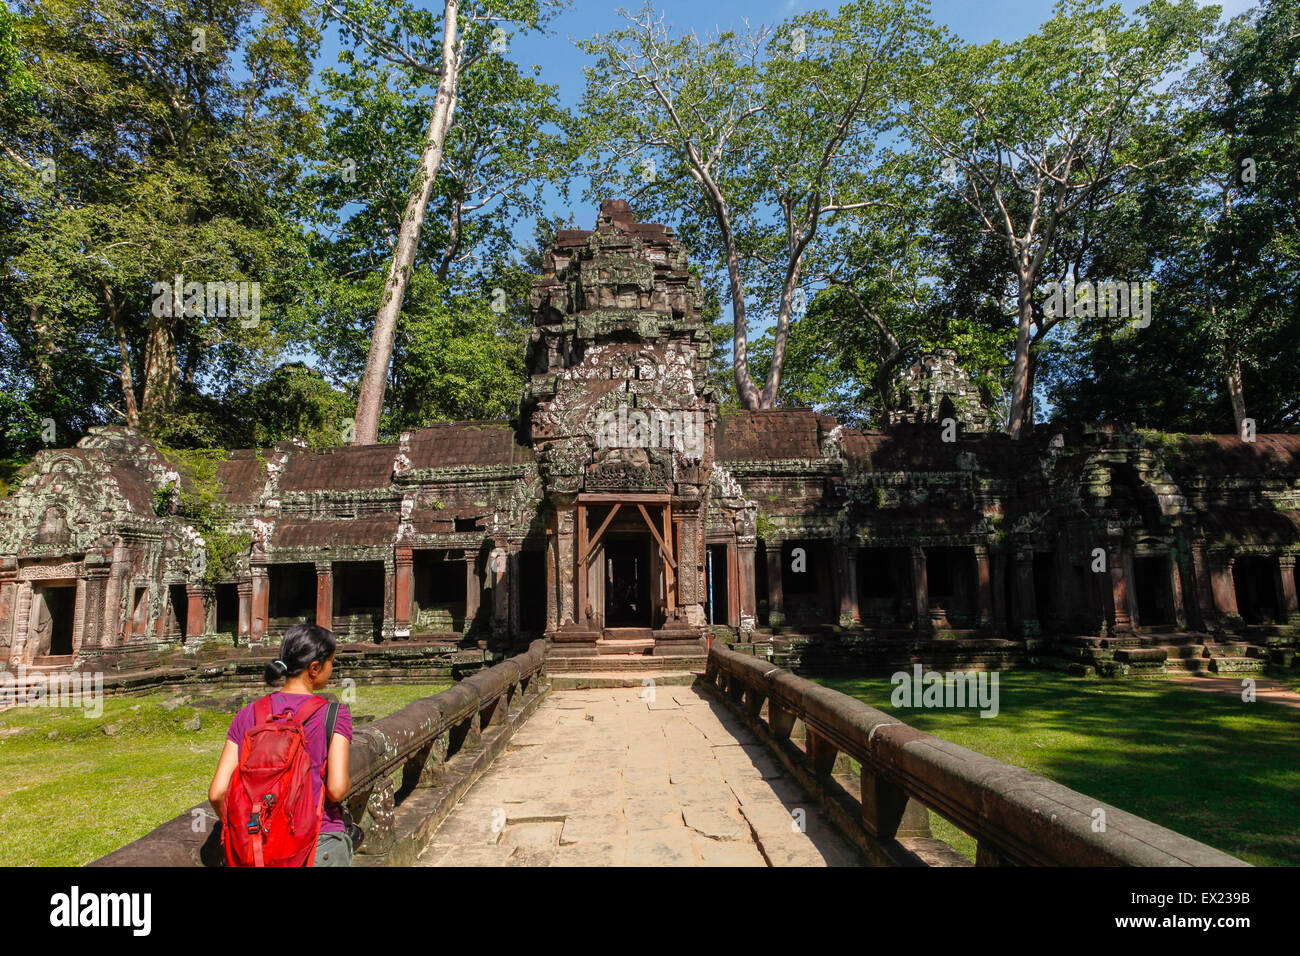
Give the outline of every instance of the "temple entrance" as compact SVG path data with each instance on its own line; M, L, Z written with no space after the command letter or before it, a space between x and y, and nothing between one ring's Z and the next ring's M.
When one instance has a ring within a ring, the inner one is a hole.
M73 653L73 633L76 590L75 586L38 585L33 588L33 604L32 608L34 644L32 653L34 657L67 655Z
M652 626L651 605L651 551L649 535L639 535L635 537L608 536L604 543L605 626L611 628L630 627L647 628Z

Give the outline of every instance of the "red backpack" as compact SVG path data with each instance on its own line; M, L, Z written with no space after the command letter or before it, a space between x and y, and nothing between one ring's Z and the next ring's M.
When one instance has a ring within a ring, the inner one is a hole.
M327 758L321 770L322 782L319 800L312 801L312 767L303 724L328 702L317 696L303 703L296 715L290 710L272 715L269 695L254 702L254 725L248 730L241 745L239 763L231 779L224 805L222 840L227 866L312 866L322 818L328 755L339 705L330 702L326 725Z

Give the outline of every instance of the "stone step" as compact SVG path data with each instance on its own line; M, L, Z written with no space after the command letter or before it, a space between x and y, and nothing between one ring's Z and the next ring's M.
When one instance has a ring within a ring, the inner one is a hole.
M649 641L653 644L654 632L649 628L639 628L630 627L626 628L605 628L603 632L603 639L607 641Z
M1265 661L1253 658L1237 657L1213 657L1209 660L1211 672L1219 674L1242 674L1263 673L1265 669Z
M1211 662L1209 658L1199 657L1191 657L1187 658L1172 658L1166 661L1166 672L1209 673Z
M1248 657L1251 646L1245 642L1226 642L1218 644L1207 643L1206 647L1211 657Z
M617 640L609 641L601 639L596 642L597 656L619 656L652 655L656 643L652 640L639 641L631 640Z
M707 658L704 654L696 655L655 656L645 655L610 655L574 658L548 658L546 668L550 675L565 675L577 673L609 672L630 673L650 673L658 671L673 672L704 672Z
M72 665L74 658L73 654L55 655L37 656L33 658L31 663L27 665L27 670L31 671L40 670L68 668Z
M552 690L577 690L597 688L627 688L657 686L689 686L694 683L697 675L688 671L648 671L641 673L626 673L599 671L583 673L550 674Z

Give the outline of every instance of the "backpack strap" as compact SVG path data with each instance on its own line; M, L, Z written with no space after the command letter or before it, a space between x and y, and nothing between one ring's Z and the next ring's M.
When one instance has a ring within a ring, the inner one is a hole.
M329 702L329 709L327 713L326 726L326 731L327 753L331 743L340 709L340 702Z
M326 706L329 702L322 698L314 696L303 703L296 713L295 718L299 724L304 724L322 707Z
M272 714L271 698L269 694L256 700L253 705L254 725L259 725L270 721Z

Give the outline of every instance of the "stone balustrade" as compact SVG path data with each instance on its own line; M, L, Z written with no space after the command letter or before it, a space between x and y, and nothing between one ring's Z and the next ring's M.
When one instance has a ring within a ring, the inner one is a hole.
M530 713L544 686L545 641L533 641L529 650L463 680L447 690L412 703L396 713L355 730L348 763L351 786L346 803L366 834L357 863L406 862L417 852L420 836L432 830L505 744L511 731ZM137 840L90 864L94 866L176 866L221 865L221 851L214 812L205 802L176 817ZM405 807L411 810L404 822L401 812Z
M799 677L760 658L738 653L715 644L710 650L704 679L763 738L834 820L875 862L888 865L940 865L966 862L947 846L929 838L927 807L978 840L977 865L1244 866L1244 862L1211 847L1020 768L990 758L918 730L851 697ZM845 763L841 754L861 765L857 781L838 771ZM801 727L804 739L802 748L795 741Z

